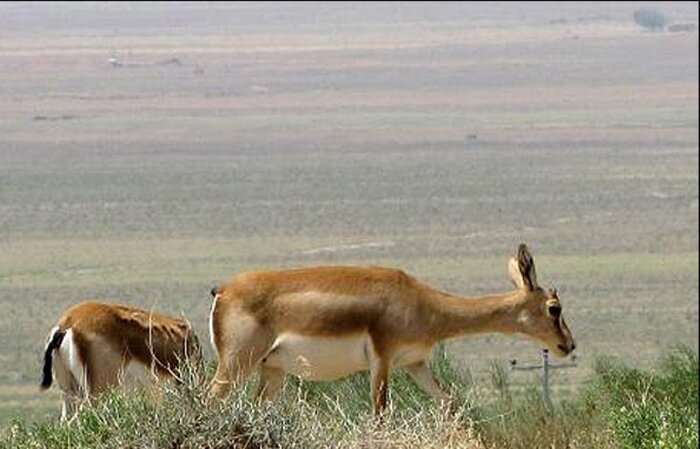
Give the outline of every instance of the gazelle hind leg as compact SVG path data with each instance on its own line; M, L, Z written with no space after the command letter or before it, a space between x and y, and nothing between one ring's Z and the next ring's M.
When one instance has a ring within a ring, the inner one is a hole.
M90 389L89 394L92 399L98 398L100 394L119 384L120 375L123 371L126 360L123 355L113 349L106 340L101 337L94 337L90 343L85 345L88 361L87 383Z
M70 423L77 415L77 413L81 405L84 401L79 392L72 392L62 391L61 395L63 403L62 405L61 422L64 423Z
M373 404L374 417L381 419L387 404L388 383L389 377L389 361L387 357L378 356L377 358L371 361L370 366L371 384Z
M268 351L274 340L273 334L257 322L254 318L241 313L232 313L213 322L212 328L218 360L217 370L209 386L209 395L221 398L226 397L232 388L236 388L244 383L258 365L261 359Z
M53 372L56 381L62 393L62 405L61 422L68 422L75 416L82 402L87 400L88 391L87 370L79 355L79 349L76 344L74 334L72 329L68 329L61 344L54 357Z

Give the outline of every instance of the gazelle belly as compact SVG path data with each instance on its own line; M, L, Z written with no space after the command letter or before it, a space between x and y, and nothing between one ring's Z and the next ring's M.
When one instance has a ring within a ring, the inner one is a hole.
M119 383L124 386L129 387L133 387L141 385L147 385L154 382L157 379L148 366L136 360L130 360L122 366L119 375Z
M370 361L374 356L374 351L368 334L356 334L337 337L315 336L292 334L282 334L277 339L261 363L267 366L274 367L309 380L333 380L341 378L358 371L368 370Z

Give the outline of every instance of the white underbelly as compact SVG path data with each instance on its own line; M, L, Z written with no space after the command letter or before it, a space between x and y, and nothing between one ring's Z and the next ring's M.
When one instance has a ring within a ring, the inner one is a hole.
M356 334L338 337L312 336L293 334L282 334L276 340L267 356L263 360L264 365L274 367L309 380L332 380L341 378L358 371L368 370L370 361L376 356L368 334Z
M427 360L430 356L432 349L430 345L410 344L411 345L406 345L397 349L393 355L391 365L401 367L414 364L415 363Z

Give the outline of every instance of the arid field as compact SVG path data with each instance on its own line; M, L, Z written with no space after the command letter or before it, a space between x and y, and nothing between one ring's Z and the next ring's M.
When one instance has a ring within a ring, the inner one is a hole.
M474 295L510 289L505 263L522 241L533 251L541 284L558 288L568 323L577 341L577 367L553 372L554 400L564 398L590 381L596 357L613 356L644 370L676 344L698 349L698 32L650 32L632 22L635 3L533 4L350 4L186 3L171 4L0 3L0 428L14 417L41 419L59 416L59 394L38 391L43 344L60 311L79 299L104 297L187 317L206 343L211 286L249 268L327 264L378 264L398 267L443 290ZM471 371L477 386L488 390L492 365L538 362L538 346L522 339L494 335L450 341L446 351L457 366ZM663 11L682 22L698 23L697 4L667 3ZM534 372L512 373L512 383L523 386L538 382Z

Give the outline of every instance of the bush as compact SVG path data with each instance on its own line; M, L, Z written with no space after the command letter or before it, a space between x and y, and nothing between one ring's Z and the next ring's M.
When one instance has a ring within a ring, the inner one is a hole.
M622 447L631 449L662 448L698 448L698 358L690 349L679 348L672 351L661 366L658 373L649 373L629 368L615 361L603 360L597 365L598 381L596 387L597 400L603 409L603 413Z
M655 30L663 30L670 20L657 8L645 7L635 10L633 15L635 23L643 27Z

